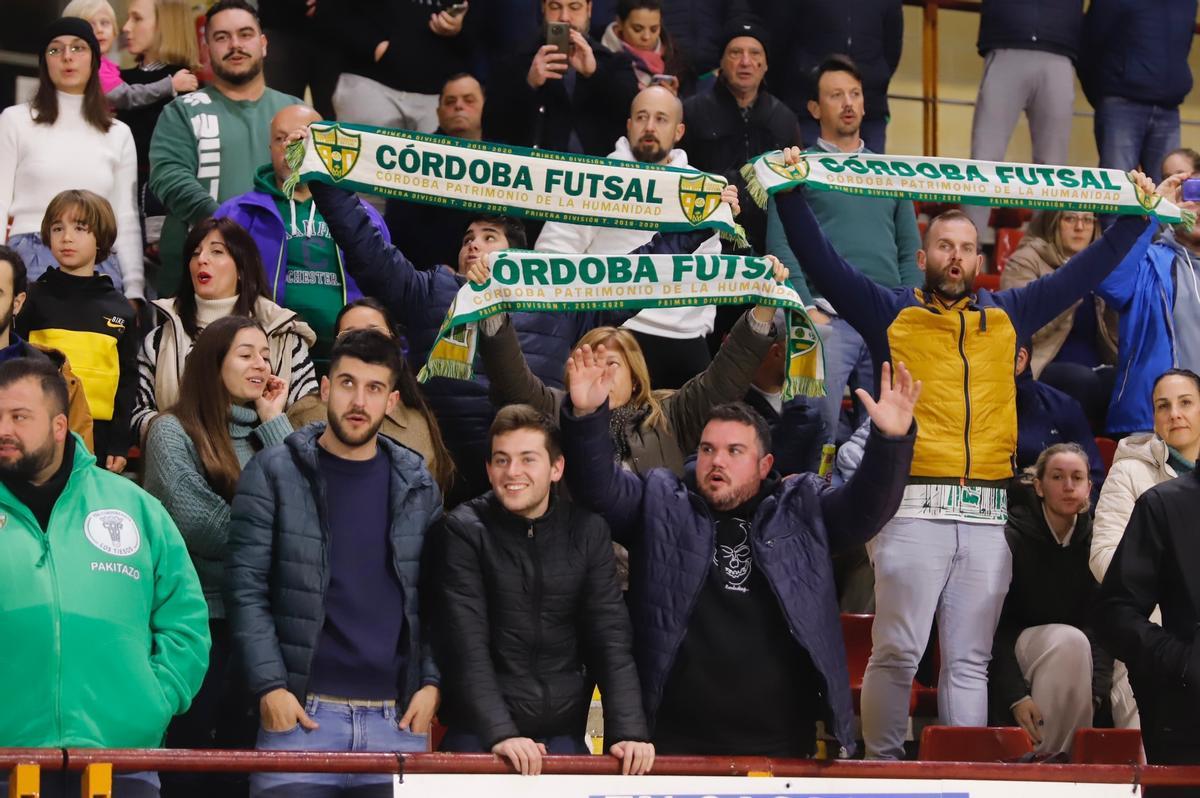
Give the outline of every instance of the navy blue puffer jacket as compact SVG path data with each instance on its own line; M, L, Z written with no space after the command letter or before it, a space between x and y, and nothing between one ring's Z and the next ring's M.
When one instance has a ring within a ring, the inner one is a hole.
M643 478L614 463L607 405L587 416L576 417L568 399L561 414L567 482L574 501L606 517L616 541L630 547L630 607L634 630L634 648L647 718L653 728L665 686L713 558L715 529L707 504L694 487L666 469L655 469ZM761 503L752 523L752 559L773 588L793 638L805 649L820 675L822 684L812 686L826 706L826 725L849 752L855 747L848 673L830 556L867 542L890 520L899 506L911 462L916 426L903 438L889 438L872 430L859 472L842 487L832 488L812 473L783 481Z
M1074 60L1078 52L1083 21L1083 0L983 0L977 46L981 57L995 49L1016 49L1044 51L1066 56Z
M1192 89L1192 77L1188 56L1192 44L1198 0L1092 0L1085 18L1077 71L1086 96L1094 107L1102 97L1115 97L1171 108L1178 106Z
M254 697L283 686L303 702L317 643L324 625L330 540L325 483L317 466L317 440L326 425L313 423L290 435L283 444L261 451L244 468L232 506L226 569L226 608L239 661L243 662L249 692ZM442 496L419 455L381 435L378 442L391 464L390 497L391 526L389 540L393 566L403 588L405 625L401 644L407 666L397 687L396 700L405 706L417 688L440 681L430 645L422 633L419 594L421 561L425 530L441 517Z

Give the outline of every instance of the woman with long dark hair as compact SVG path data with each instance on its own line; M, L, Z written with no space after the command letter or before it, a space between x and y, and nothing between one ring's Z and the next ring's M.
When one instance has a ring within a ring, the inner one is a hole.
M180 385L185 362L199 333L208 325L230 315L253 319L261 325L269 342L271 372L289 385L286 408L301 400L320 403L314 395L318 389L315 370L308 349L315 340L315 332L293 311L281 307L266 297L266 283L258 249L249 234L233 220L209 218L194 225L185 242L190 279L182 281L178 296L151 302L164 319L146 338L139 355L138 387L132 426L144 439L149 423L161 409L173 406L180 396Z
M178 401L151 424L146 442L145 489L161 501L184 537L209 607L212 644L208 673L189 711L172 722L167 737L170 747L211 747L215 738L218 747L234 746L239 740L237 691L228 684L231 641L222 599L225 551L231 516L231 504L242 468L258 450L280 443L293 431L284 411L288 385L271 371L269 342L261 325L249 316L231 315L214 321L197 338L183 375ZM247 730L241 744L250 745L252 732Z
M55 20L44 33L39 54L38 88L31 102L8 107L0 116L0 220L13 218L7 242L24 258L31 283L56 263L40 233L41 220L51 199L65 189L87 189L109 200L118 222L114 253L96 266L97 272L111 278L115 287L131 298L142 298L144 285L142 243L135 193L137 162L133 139L128 127L113 118L99 82L100 51L92 27L82 19L70 17ZM0 244L6 237L0 222Z
M453 482L455 473L453 460L444 444L438 423L419 388L405 358L405 368L398 375L396 388L400 395L400 402L385 417L380 432L423 456L428 469L445 495ZM363 297L348 304L338 313L334 325L335 335L339 336L352 330L373 329L395 339L399 338L396 326L386 307L373 297ZM306 402L294 405L287 415L295 429L314 422L325 422L327 418L325 404Z

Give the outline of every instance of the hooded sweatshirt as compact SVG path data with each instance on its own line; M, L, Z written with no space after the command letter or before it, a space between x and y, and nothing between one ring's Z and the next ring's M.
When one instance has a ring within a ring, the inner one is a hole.
M214 216L230 218L244 227L256 242L262 259L270 299L277 304L297 312L313 329L317 337L312 352L314 360L324 363L332 346L334 322L341 308L363 295L345 271L342 254L312 199L303 200L289 199L277 187L272 164L265 164L256 171L253 190L227 200L217 209ZM390 243L390 236L380 214L364 201L362 205L385 240Z
M650 242L655 232L649 231L549 222L544 227L535 245L535 250L542 252L589 254L625 254ZM689 307L645 309L624 323L625 328L648 335L677 339L691 339L705 336L712 331L715 317L715 305ZM635 161L630 142L623 136L617 140L614 151L607 157L618 160ZM721 254L720 238L715 232L695 250L696 254ZM685 168L689 165L686 152L680 149L671 149L665 165Z

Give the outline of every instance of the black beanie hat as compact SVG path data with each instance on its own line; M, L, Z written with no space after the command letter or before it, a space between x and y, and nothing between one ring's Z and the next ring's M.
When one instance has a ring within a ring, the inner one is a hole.
M739 37L750 37L756 39L762 46L769 59L770 51L770 34L763 24L753 17L744 17L731 22L723 28L720 44L720 50L722 58L730 41Z
M59 36L73 36L84 40L91 49L93 70L98 69L100 58L99 45L90 23L80 18L74 17L62 17L49 24L43 33L42 44L38 59L44 64L46 57L46 51L51 41Z

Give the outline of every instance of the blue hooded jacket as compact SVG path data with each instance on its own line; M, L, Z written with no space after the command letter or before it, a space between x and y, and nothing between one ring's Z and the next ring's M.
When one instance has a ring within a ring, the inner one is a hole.
M1173 263L1178 254L1173 243L1161 241L1150 244L1158 226L1150 225L1133 246L1124 259L1098 287L1096 293L1119 314L1117 373L1107 419L1107 432L1121 434L1154 430L1151 396L1154 380L1163 372L1177 365L1172 314L1175 297Z

